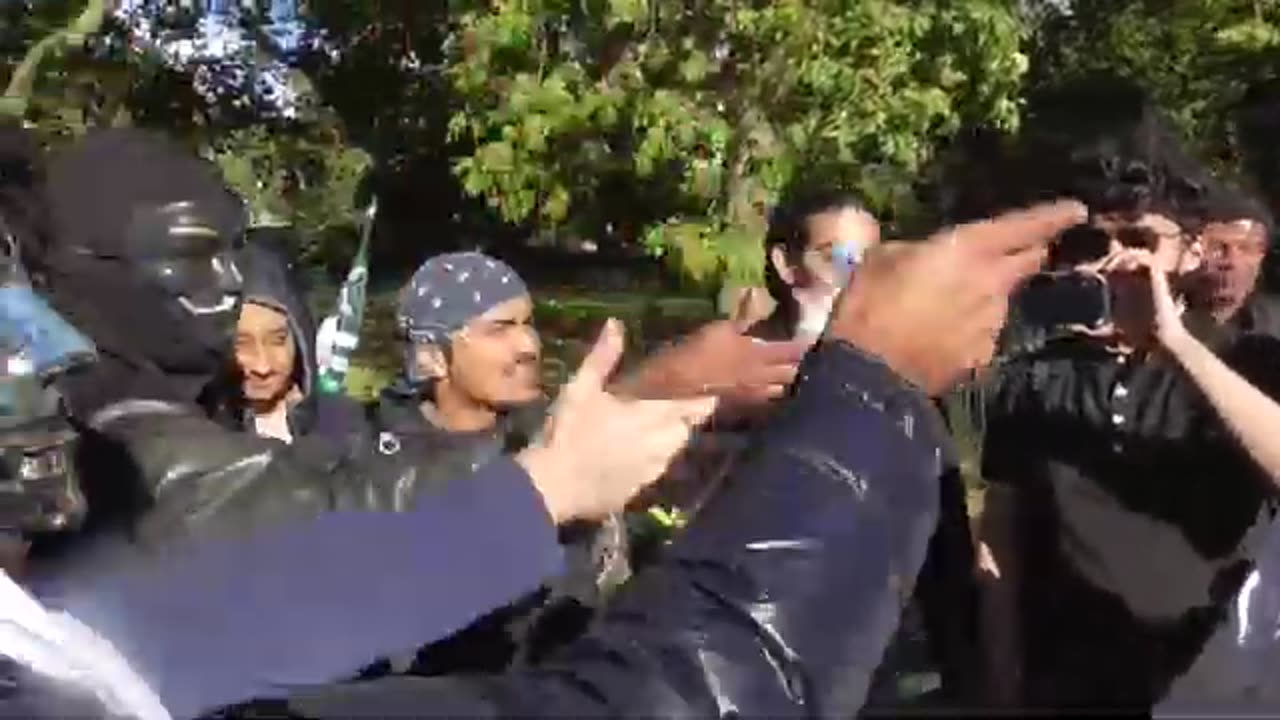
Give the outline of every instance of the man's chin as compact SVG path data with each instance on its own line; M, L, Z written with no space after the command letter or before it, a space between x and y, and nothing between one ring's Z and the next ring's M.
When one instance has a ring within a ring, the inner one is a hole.
M265 391L245 391L244 396L247 401L256 405L273 405L283 399L284 393L263 390Z
M505 409L517 408L523 406L536 402L542 399L543 393L540 386L534 385L534 386L515 389L510 392L506 393L498 405Z

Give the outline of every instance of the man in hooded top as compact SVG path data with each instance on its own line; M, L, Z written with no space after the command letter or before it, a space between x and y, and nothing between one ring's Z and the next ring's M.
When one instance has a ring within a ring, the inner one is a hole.
M465 475L500 455L519 452L541 431L549 408L541 383L541 343L533 324L533 303L528 288L518 274L504 262L472 251L439 255L424 262L401 293L398 314L405 350L402 373L370 409L373 455L403 463L406 457L415 458L421 482L430 484ZM411 669L414 673L497 672L520 658L535 659L552 646L579 633L599 599L600 587L619 583L627 573L622 524L615 516L600 524L573 524L561 528L561 540L567 552L567 573L549 593L545 590L485 618L453 638L424 649Z
M244 277L243 296L234 337L234 363L225 412L228 425L289 443L310 435L333 447L346 447L363 428L364 420L357 403L343 395L323 392L317 385L316 330L299 281L285 254L283 231L272 228L252 229L240 260Z

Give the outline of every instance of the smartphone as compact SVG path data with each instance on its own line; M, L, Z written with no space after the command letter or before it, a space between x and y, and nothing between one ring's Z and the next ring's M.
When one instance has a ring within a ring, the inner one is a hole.
M1101 276L1071 271L1041 273L1033 276L1024 284L1015 301L1024 320L1031 325L1047 328L1071 326L1099 329L1109 323L1111 316L1110 292L1105 281Z

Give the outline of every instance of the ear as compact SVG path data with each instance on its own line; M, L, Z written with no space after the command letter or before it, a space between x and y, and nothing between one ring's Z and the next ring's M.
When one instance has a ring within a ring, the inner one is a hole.
M415 358L418 374L422 377L432 379L440 379L446 377L448 373L448 367L444 351L439 345L428 343L421 343L415 347Z
M780 278L788 285L793 285L796 280L794 267L791 263L785 248L782 244L775 244L769 250L768 262L770 262Z

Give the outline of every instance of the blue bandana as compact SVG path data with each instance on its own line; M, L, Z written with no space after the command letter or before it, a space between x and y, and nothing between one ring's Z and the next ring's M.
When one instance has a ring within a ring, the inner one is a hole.
M506 301L528 294L528 288L515 271L503 262L475 252L445 254L431 258L417 270L402 294L398 310L398 320L401 331L410 343L405 360L405 375L411 379L417 379L414 345L424 343L447 346L450 335L464 327L467 323Z

